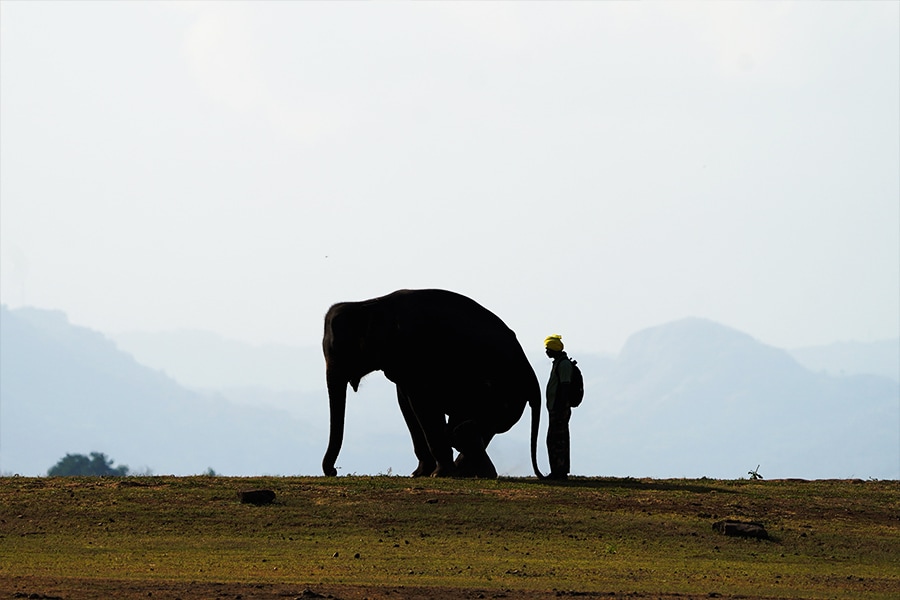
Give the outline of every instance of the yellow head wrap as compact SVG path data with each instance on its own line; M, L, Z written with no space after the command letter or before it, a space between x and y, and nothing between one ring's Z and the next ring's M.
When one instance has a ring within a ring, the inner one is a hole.
M563 351L564 345L559 334L555 334L545 338L544 342L545 348L554 351Z

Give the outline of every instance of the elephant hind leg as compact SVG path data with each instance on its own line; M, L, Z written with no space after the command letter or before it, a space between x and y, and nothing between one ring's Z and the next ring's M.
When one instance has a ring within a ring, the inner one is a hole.
M486 451L486 446L492 436L484 436L474 421L469 420L461 423L452 428L451 436L452 444L460 453L454 464L455 476L462 477L497 478L498 474Z

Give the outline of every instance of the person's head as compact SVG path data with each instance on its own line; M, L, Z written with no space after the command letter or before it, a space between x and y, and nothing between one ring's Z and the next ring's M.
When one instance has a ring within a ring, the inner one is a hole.
M547 337L544 341L545 351L548 357L554 358L560 355L564 349L564 345L560 334L555 334Z

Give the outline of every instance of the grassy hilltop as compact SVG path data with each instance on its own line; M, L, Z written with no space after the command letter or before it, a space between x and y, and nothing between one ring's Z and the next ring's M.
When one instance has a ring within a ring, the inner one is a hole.
M0 478L0 598L17 597L80 599L106 596L120 598L546 598L566 596L849 598L893 598L900 587L900 483L893 481L767 481L580 479L550 485L533 479L439 480L390 477L293 478L143 477L135 478ZM763 522L772 540L726 537L712 529L713 522L727 518ZM276 491L276 502L261 507L239 503L237 491L264 487Z

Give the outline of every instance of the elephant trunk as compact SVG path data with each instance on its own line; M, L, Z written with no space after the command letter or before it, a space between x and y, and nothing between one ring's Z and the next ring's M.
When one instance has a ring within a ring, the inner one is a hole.
M531 434L530 447L533 470L537 478L540 480L544 479L544 475L539 470L537 459L537 446L540 418L542 408L540 399L540 395L530 401L531 413Z
M347 391L347 380L340 380L328 373L327 377L330 412L330 428L329 441L322 465L323 471L326 476L337 476L335 464L341 448L343 439Z

